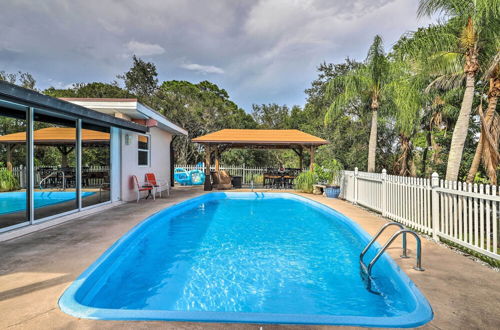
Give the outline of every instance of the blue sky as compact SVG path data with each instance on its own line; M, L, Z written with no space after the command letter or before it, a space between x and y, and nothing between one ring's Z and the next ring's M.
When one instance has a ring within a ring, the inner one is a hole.
M416 16L417 0L318 0L202 1L180 0L174 1L120 0L43 0L2 0L0 15L0 69L8 72L27 71L36 77L38 88L43 89L52 86L59 88L69 86L73 83L98 81L110 82L130 67L132 53L157 65L160 80L212 81L228 91L232 99L243 109L250 111L252 103L305 104L305 90L316 76L316 67L322 62L340 62L348 56L362 61L375 34L383 36L387 50L404 33L430 23L425 19L418 20Z

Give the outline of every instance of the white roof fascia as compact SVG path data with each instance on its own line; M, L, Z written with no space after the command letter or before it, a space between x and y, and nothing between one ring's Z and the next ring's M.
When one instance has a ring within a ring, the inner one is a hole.
M175 135L188 135L188 131L170 121L165 117L156 111L150 108L149 107L138 102L137 105L137 111L150 118L158 122L160 128L171 133Z

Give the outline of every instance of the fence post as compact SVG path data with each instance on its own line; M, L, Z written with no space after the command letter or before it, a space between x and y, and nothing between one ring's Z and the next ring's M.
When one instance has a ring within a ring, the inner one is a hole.
M242 183L245 184L246 171L245 167L246 168L245 164L243 164L242 175Z
M387 172L385 168L384 170L383 168L381 177L382 183L382 216L386 217L387 207Z
M358 173L358 169L359 168L355 167L354 172L354 180L353 178L354 186L354 197L353 204L357 204L358 196L358 179L357 181Z
M435 172L434 172L431 177L431 186L432 192L431 192L432 214L432 235L434 240L439 241L438 230L439 232L439 194L436 190L436 188L439 188L439 175Z

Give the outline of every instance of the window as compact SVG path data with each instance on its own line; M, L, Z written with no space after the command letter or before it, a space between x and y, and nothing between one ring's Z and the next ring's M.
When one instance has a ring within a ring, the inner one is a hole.
M149 166L149 157L150 141L148 136L144 135L139 135L138 138L138 165L141 166Z

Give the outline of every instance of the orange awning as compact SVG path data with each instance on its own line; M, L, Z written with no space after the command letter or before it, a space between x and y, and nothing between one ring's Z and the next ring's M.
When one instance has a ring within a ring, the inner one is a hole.
M64 144L75 144L76 138L76 128L56 127L50 127L48 128L44 128L34 131L34 140L35 144L55 145ZM110 137L109 133L85 129L82 129L82 142L98 144L105 144L109 143ZM26 139L26 132L17 132L19 133L8 134L0 137L0 143L14 144L25 143Z
M324 145L329 143L328 141L296 129L279 130L257 129L224 129L222 130L192 139L193 142L208 144L223 144L243 146L251 145L258 146L282 146L291 145L314 146Z

